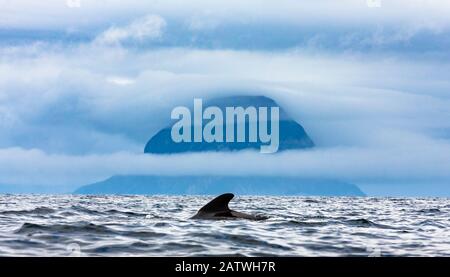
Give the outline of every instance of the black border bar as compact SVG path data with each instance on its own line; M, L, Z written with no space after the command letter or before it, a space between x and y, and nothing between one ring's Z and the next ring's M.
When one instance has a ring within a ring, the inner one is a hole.
M129 257L116 258L112 257L85 257L31 258L5 257L0 259L0 276L11 276L27 272L35 274L40 274L64 276L68 274L84 276L94 274L104 275L110 272L115 275L119 274L127 277L131 274L137 274L145 276L151 276L157 273L162 274L166 273L172 276L212 276L234 274L241 274L249 276L279 276L279 274L302 274L306 276L325 274L412 274L423 273L429 275L434 273L449 276L450 272L450 258L444 258L368 257L317 258L289 257L268 257L264 258L232 257L148 257L139 257L135 258ZM208 264L208 271L204 270Z

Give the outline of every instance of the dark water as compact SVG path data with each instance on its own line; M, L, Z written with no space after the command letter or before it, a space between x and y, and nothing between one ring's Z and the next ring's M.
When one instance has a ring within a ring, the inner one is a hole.
M109 256L232 255L253 256L276 255L327 256L369 256L400 255L425 256L450 255L450 199L384 198L302 197L236 197L229 206L235 210L267 215L271 219L256 222L244 220L212 221L189 220L192 215L212 197L200 196L84 196L64 195L58 196L0 195L0 255L41 256Z

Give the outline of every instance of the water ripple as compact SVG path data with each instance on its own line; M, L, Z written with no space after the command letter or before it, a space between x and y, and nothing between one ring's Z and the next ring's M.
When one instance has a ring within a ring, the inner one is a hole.
M275 255L292 256L371 256L376 255L431 256L435 255L450 256L450 200L443 198L362 198L338 197L238 197L230 203L231 208L248 213L266 215L270 219L256 222L247 220L215 221L189 220L191 216L211 198L203 196L142 196L12 195L0 195L0 255L37 256L66 256L70 255L91 256L181 256L215 256L219 255L240 256L271 256Z

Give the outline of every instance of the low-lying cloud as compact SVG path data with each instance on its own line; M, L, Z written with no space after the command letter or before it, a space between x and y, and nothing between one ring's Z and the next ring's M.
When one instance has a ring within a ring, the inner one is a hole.
M450 146L446 143L428 143L416 148L417 144L413 146L385 147L343 147L323 148L301 151L289 151L281 152L275 155L263 155L255 151L245 151L237 153L205 153L170 155L154 155L125 152L106 154L73 155L55 154L47 154L40 150L26 150L19 148L0 149L0 183L30 184L49 185L70 185L74 187L85 184L95 182L117 174L124 175L132 174L145 175L238 175L295 176L308 178L335 179L362 184L369 183L385 183L394 184L400 182L421 182L425 184L442 183L448 182L450 175L448 169L450 165Z

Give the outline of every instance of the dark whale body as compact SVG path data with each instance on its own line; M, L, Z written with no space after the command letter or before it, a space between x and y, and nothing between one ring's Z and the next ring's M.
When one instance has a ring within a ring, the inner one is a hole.
M237 219L261 220L268 219L264 216L252 215L235 211L229 209L228 204L234 196L232 193L225 193L215 198L208 203L199 210L196 215L193 216L192 219L207 219L214 220Z

